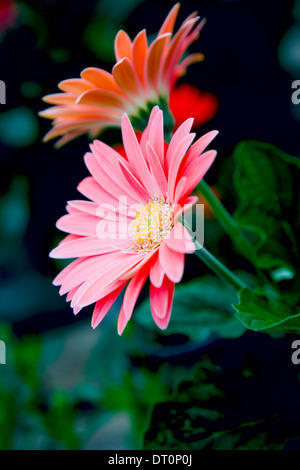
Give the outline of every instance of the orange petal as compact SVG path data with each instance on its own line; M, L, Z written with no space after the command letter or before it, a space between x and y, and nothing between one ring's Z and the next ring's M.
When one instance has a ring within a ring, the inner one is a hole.
M120 30L117 35L115 39L115 43L114 45L116 58L117 62L126 57L131 60L132 58L132 43L129 37L125 31L121 30Z
M198 17L198 12L196 11L194 12L187 17L182 24L183 25L184 25L190 20L196 17L197 15Z
M68 92L76 95L80 95L81 94L85 91L89 89L93 88L93 85L85 80L79 78L77 79L71 79L65 80L59 83L58 86L62 91Z
M119 109L126 110L127 101L119 95L113 92L97 89L93 90L89 90L82 94L77 100L77 104L81 103L82 104L97 106L106 106Z
M136 37L133 42L132 53L133 65L137 75L143 85L145 85L145 64L148 47L147 37L146 30L142 30Z
M113 77L110 73L102 69L96 68L90 67L92 68L87 68L81 72L81 77L86 80L92 83L96 88L100 88L109 91L122 94Z
M43 140L45 142L59 136L64 135L70 132L77 131L82 133L86 133L92 126L99 129L102 127L107 127L108 124L107 121L101 121L89 118L89 119L72 120L57 124L57 125L47 133Z
M182 25L172 40L170 46L167 57L165 63L163 72L165 76L166 83L170 82L174 69L181 58L184 52L182 49L182 44L200 17L195 17L187 22L186 24Z
M53 94L47 95L42 98L44 102L55 105L74 104L75 104L76 98L73 94L67 93L55 93L57 94Z
M141 88L139 83L138 78L128 58L125 57L113 67L113 75L116 82L119 86L125 93L126 95L130 97L134 100L141 94Z
M147 60L146 69L146 74L148 85L156 90L160 76L160 72L162 68L163 64L163 59L167 44L169 43L171 37L171 33L166 33L166 34L159 36L151 45L149 49Z
M159 36L165 33L173 33L173 31L176 19L178 15L179 7L180 9L180 3L176 3L169 13L162 26L158 34L158 36Z
M77 105L65 106L57 106L51 107L39 113L40 116L45 118L52 119L64 119L64 120L69 118L80 119L89 117L89 116L102 118L106 116L109 118L112 116L121 115L120 111L112 109L111 110L104 107L99 107L81 104Z
M195 54L191 54L184 59L179 65L180 72L181 71L185 72L184 71L188 66L194 63L201 62L205 59L205 58L204 54L200 53L193 53Z
M72 132L70 132L65 135L56 142L54 146L56 147L54 148L59 148L83 134L88 130L83 129L79 129L79 130ZM97 130L97 134L99 134L100 130ZM50 140L49 137L48 140Z

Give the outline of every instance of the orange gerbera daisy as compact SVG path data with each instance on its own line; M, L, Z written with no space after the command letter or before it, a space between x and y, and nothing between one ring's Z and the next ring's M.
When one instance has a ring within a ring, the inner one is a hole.
M112 74L98 68L86 68L81 74L81 78L65 80L59 84L59 88L64 92L50 95L44 97L44 101L55 106L42 111L40 115L49 119L53 119L53 128L45 137L45 141L62 136L55 146L60 146L86 132L94 139L102 130L108 127L120 127L122 113L127 112L135 129L143 131L147 124L150 112L154 105L158 104L164 112L166 132L171 132L174 124L168 105L170 91L180 76L184 75L188 65L203 59L203 54L192 54L182 59L189 45L197 39L205 21L199 22L199 18L195 12L184 21L175 35L172 35L180 4L176 4L172 9L163 24L155 40L149 46L146 31L142 30L132 42L126 32L120 30L115 39L115 52L117 63L113 68Z

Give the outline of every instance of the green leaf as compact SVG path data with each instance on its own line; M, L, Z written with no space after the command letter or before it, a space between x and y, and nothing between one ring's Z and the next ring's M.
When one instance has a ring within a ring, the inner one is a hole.
M299 206L300 202L299 179L300 160L287 155L272 145L259 142L250 141L240 143L236 148L234 155L237 168L234 180L235 188L241 199L241 205L234 214L237 221L241 226L256 233L257 239L256 245L258 262L261 268L269 269L279 267L286 267L293 271L294 260L299 258L295 233L300 229Z
M274 395L274 388L278 389L278 377L273 374L268 374L269 363L264 364L261 370L247 364L238 365L224 370L216 366L208 359L203 359L192 379L180 383L177 392L171 400L159 404L154 407L150 427L145 433L144 444L144 449L169 450L245 450L282 449L286 441L299 437L299 412L298 399L290 400L291 394L279 393L271 401L269 396ZM292 393L299 397L299 381L295 381ZM285 369L277 371L286 378Z
M240 303L233 306L237 310L236 317L242 321L247 328L257 331L263 331L267 332L272 331L277 331L295 333L300 333L300 307L293 307L282 299L276 298L270 298L264 294L259 294L247 288L241 290L239 293L239 297Z
M173 306L171 318L168 328L164 331L159 332L164 335L182 334L197 342L205 341L215 335L227 338L233 338L238 337L244 333L245 329L241 323L236 321L231 304L236 302L237 297L234 289L227 285L217 278L212 276L207 276L176 286ZM139 323L148 328L158 330L151 317L149 299L148 299L141 304L135 313L135 320Z

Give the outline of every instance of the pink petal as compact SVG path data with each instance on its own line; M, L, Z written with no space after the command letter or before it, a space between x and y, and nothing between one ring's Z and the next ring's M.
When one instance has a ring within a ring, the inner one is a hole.
M82 239L83 237L76 235L71 234L67 235L64 239L60 241L58 245L60 245L60 246L71 241L76 240Z
M143 260L144 255L139 255L131 254L124 257L120 257L119 261L116 260L112 265L107 265L106 272L97 279L85 282L78 291L73 299L73 303L82 307L89 305L99 300L105 295L111 291L111 287L117 282L121 282L122 280L126 280L127 276L126 275L129 270L134 267L138 267L139 263Z
M159 288L154 287L151 283L150 288L150 300L151 312L154 320L159 327L159 328L164 329L166 328L169 322L171 313L174 294L174 288L175 284L172 282L165 276L162 286Z
M130 165L130 169L133 174L143 185L146 188L150 195L154 195L157 188L155 181L148 168L136 136L132 126L127 115L125 113L122 118L122 134L124 146L128 160Z
M98 204L97 204L93 202L81 200L74 200L72 201L68 201L68 206L70 206L76 209L81 212L92 215L97 215L97 212Z
M177 145L172 154L172 158L170 163L168 177L168 192L170 201L172 204L174 200L175 186L180 165L189 147L195 136L194 132L193 134L189 134L183 137Z
M173 205L174 209L174 219L177 221L180 215L181 215L192 208L198 201L199 200L198 196L191 196L182 200L181 197L177 200L176 195L175 197L176 205ZM177 187L179 189L180 195L182 193L186 183L186 179L182 178L184 184L182 186L181 183L181 179Z
M187 182L185 190L182 194L182 198L187 197L194 189L204 176L212 164L216 157L217 153L215 150L210 150L201 155L198 159L193 160L193 161L185 170L183 176L187 178Z
M149 271L149 266L145 266L137 272L132 278L127 287L124 295L123 306L123 310L125 315L128 321L130 319L137 300L140 293L148 277Z
M195 250L195 245L190 234L186 228L179 222L177 222L174 227L169 236L165 240L166 245L172 250L177 252L184 253L193 253Z
M159 260L162 267L165 273L172 282L177 283L181 281L183 275L184 269L184 253L172 250L168 246L164 241L159 248Z
M220 132L216 131L212 131L204 135L195 142L188 151L183 163L184 165L183 169L184 171L184 167L188 166L194 159L199 157L206 148L218 134Z
M98 217L88 215L88 214L77 213L75 214L68 214L61 217L56 223L56 227L61 230L71 234L74 234L82 236L92 236L92 237L96 235L97 225L100 222Z
M98 184L93 177L90 176L83 179L79 184L77 190L83 195L92 201L100 203L116 204L116 197L103 189Z
M135 176L132 174L127 165L121 161L119 161L121 170L122 171L124 176L132 187L132 189L139 198L140 201L143 202L142 201L146 203L148 202L150 198L150 194Z
M160 263L158 256L156 256L156 260L152 263L150 270L149 277L150 277L150 281L156 288L161 287L164 277L164 271Z
M142 134L140 141L140 147L145 158L146 158L146 146L147 142L149 139L149 135L152 124L154 120L154 119L159 112L160 110L158 106L157 105L153 107L151 112L150 115L147 127L145 129Z
M173 155L177 148L180 144L183 138L184 138L189 134L193 124L193 118L190 118L185 121L176 131L173 136L170 142L166 155L166 166L167 170L169 170L173 156Z
M162 196L166 197L168 188L168 185L166 177L158 157L156 153L150 143L151 142L147 142L146 151L151 172L155 177L159 191Z
M164 166L164 131L163 114L160 109L155 116L152 123L150 123L149 128L149 135L148 140L156 154L163 168Z
M111 264L115 259L119 259L119 252L106 254L84 258L79 258L79 260L83 260L78 264L73 266L73 269L67 273L64 277L63 281L61 284L60 295L63 295L67 292L89 280L93 279L94 280L98 278L107 271L107 263Z
M60 245L53 250L51 252L49 256L53 258L57 258L61 259L66 258L75 258L83 256L92 256L111 252L129 249L130 245L127 240L110 240L104 239L102 240L97 237L85 237L77 240L71 241L62 245Z
M129 204L133 203L137 200L132 197L132 192L130 186L124 180L122 173L118 171L111 170L110 173L107 173L105 163L100 166L99 162L92 153L86 153L85 158L84 156L85 163L88 169L97 182L106 192L114 195L117 200L118 195L126 196L129 200Z
M68 302L71 301L73 297L78 289L79 286L74 287L76 288L71 289L68 293L66 297L66 301Z
M124 310L122 305L118 318L117 330L119 335L121 336L128 322L128 320L125 315Z
M73 308L74 315L77 315L81 310L81 308L76 306Z
M57 286L61 285L64 280L69 273L78 265L82 263L83 261L87 259L88 258L80 258L82 259L77 259L72 262L65 267L55 278L53 281L53 285Z
M187 178L186 177L182 177L179 182L176 186L175 193L173 199L173 204L180 203L182 197L181 197L185 189Z
M119 295L122 290L124 286L123 285L118 288L102 299L96 303L93 313L92 317L92 321L91 323L93 328L95 329L100 323L106 315L113 304Z

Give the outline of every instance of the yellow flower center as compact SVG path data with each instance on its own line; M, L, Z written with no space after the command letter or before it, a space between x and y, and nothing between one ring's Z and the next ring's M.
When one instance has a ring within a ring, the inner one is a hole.
M154 197L145 205L141 209L137 211L135 219L132 221L129 227L129 235L133 243L132 248L139 251L150 251L160 245L173 227L173 211L168 202L167 203L163 197Z

